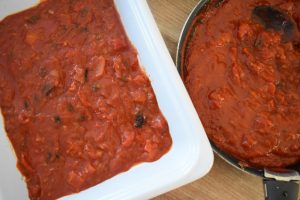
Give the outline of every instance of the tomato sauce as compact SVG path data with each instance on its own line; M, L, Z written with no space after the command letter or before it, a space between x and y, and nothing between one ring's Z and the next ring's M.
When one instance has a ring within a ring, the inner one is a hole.
M74 193L95 185L131 168L138 163L155 161L165 154L170 148L172 143L167 122L159 109L156 98L149 80L139 65L136 50L129 41L123 28L114 4L113 0L48 0L41 3L37 6L22 12L7 17L0 24L0 104L7 134L14 148L18 161L17 165L25 178L31 199L50 200Z
M201 120L210 139L217 147L241 161L242 165L247 166L277 168L282 168L300 162L300 58L299 43L294 44L290 41L282 42L283 33L270 29L266 29L263 25L253 18L252 12L255 6L262 5L273 6L284 12L295 21L298 32L300 27L300 1L292 0L251 0L247 1L237 0L213 0L209 5L195 20L189 38L186 42L183 60L184 72L183 79Z

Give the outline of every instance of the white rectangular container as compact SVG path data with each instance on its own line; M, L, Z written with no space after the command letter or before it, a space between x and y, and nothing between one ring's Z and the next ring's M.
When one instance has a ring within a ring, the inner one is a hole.
M160 109L168 121L170 131L173 141L173 145L170 151L159 160L152 163L143 163L136 166L126 172L120 174L106 181L79 193L64 197L63 200L99 200L105 199L114 200L137 199L148 199L193 181L205 175L211 168L213 161L213 153L206 135L196 112L163 40L148 6L146 0L114 0L122 21L129 38L138 50L140 62L150 79L156 95ZM19 200L28 199L27 189L20 173L17 169L15 156L5 132L3 125L2 114L0 117L0 200ZM23 10L36 4L39 0L0 0L0 20L10 14Z

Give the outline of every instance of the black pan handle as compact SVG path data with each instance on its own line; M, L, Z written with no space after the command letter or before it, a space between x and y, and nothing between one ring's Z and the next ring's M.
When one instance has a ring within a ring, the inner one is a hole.
M289 182L285 181L279 181L268 179L264 179L263 181L265 193L265 200L298 200L299 186L297 183L290 181Z

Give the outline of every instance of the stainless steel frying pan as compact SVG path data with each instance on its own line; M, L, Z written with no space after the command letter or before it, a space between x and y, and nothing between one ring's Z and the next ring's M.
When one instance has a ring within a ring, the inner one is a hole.
M300 181L300 163L294 166L288 168L279 173L271 171L267 169L246 168L240 165L238 160L234 158L230 155L224 152L215 146L211 140L214 151L217 154L230 164L236 168L246 173L258 176L262 178L264 187L265 195L265 200L298 200L299 186L296 181ZM215 3L215 7L219 7L221 10L222 5L226 0L200 0L199 2L192 11L185 23L182 31L180 37L177 49L176 61L176 65L179 72L184 77L185 69L184 63L182 59L185 57L185 48L193 32L194 28L197 24L197 20L202 20L196 18L200 12L202 12L208 3Z

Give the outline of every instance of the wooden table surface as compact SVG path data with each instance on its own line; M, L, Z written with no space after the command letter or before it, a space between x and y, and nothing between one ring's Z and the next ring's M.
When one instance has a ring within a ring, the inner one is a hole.
M155 198L155 200L211 200L264 200L262 180L257 177L243 173L229 165L216 155L215 156L214 166L208 175L201 179L175 190ZM177 43L183 25L189 13L198 1L196 0L148 0L150 7L165 41L174 60L175 58Z

